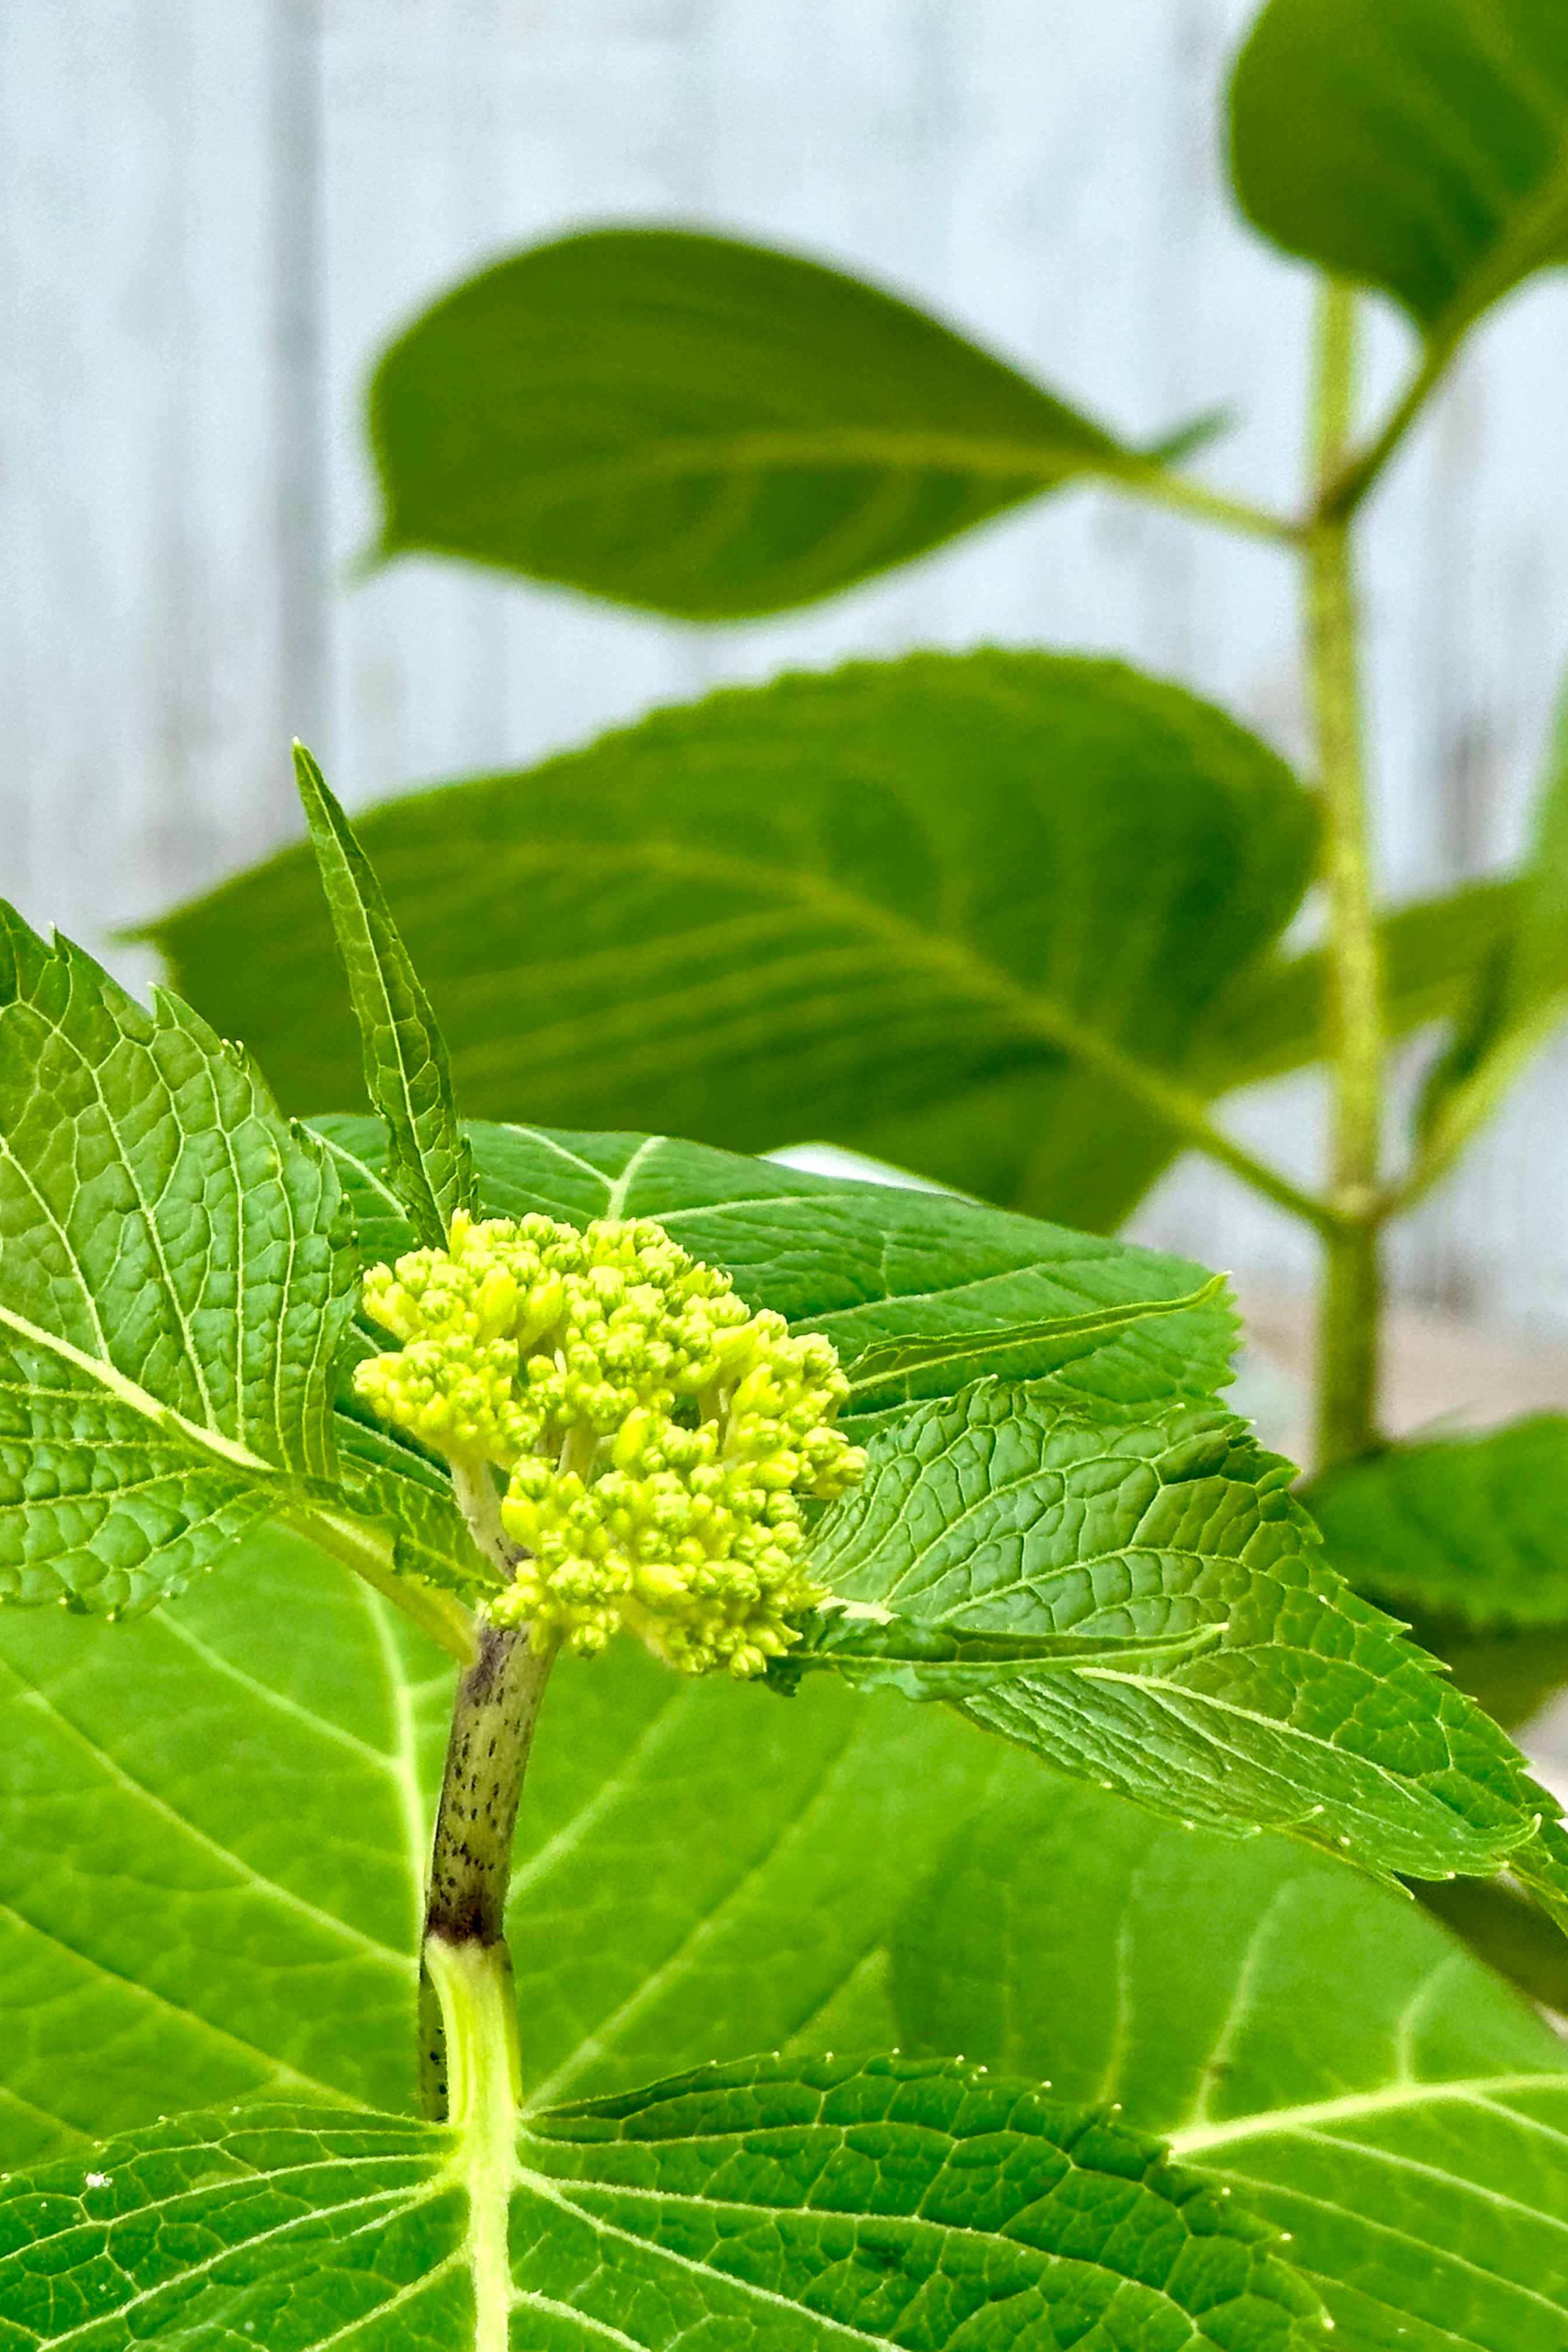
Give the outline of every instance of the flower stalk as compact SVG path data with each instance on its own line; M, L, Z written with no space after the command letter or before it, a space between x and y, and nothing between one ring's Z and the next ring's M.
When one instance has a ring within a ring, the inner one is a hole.
M503 1931L515 1825L532 1737L555 1652L532 1649L528 1628L482 1625L478 1657L458 1684L433 1847L423 1942L419 2017L421 2096L424 2112L434 2121L447 2118L450 2091L450 2063L442 1992L452 1977L453 1956L467 1948L488 1957L488 1965L510 1986L511 1966Z

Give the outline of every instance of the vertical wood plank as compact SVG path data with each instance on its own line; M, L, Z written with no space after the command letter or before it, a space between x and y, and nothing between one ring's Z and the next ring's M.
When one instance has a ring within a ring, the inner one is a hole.
M289 430L287 378L302 355L286 330L277 204L279 76L289 68L285 23L269 0L10 0L0 19L0 267L8 330L0 390L0 540L8 577L0 605L0 686L5 711L4 884L33 916L93 938L270 845L290 824L286 743L300 701L289 669L321 622L300 563L299 453Z

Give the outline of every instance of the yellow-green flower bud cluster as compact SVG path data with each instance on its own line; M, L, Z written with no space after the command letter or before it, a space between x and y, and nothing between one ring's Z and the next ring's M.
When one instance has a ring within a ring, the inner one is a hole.
M865 1458L831 1424L848 1391L831 1342L817 1334L793 1339L778 1313L749 1310L725 1275L690 1257L653 1221L597 1221L582 1232L542 1216L477 1223L459 1213L447 1250L419 1250L365 1276L365 1308L403 1347L361 1364L355 1386L379 1414L470 1471L489 1464L508 1474L500 1513L507 1534L526 1551L514 1580L489 1604L497 1622L531 1622L539 1647L557 1640L592 1654L624 1623L668 1663L692 1674L724 1666L739 1677L757 1675L798 1637L798 1619L825 1595L807 1574L802 1496L836 1496L861 1476Z

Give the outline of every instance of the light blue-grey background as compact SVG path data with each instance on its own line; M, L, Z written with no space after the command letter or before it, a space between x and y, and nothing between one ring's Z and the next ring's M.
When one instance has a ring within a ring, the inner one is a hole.
M1302 749L1292 573L1280 554L1090 493L1060 498L885 584L787 623L702 635L422 562L350 585L373 516L358 406L377 345L435 290L483 258L574 223L632 217L714 224L807 248L912 292L1135 436L1225 403L1237 427L1205 462L1215 481L1284 501L1299 480L1308 285L1237 223L1218 166L1217 98L1243 0L5 0L0 11L0 888L90 941L248 861L296 831L285 747L300 731L353 805L433 776L519 761L711 682L923 643L1011 642L1114 650L1216 696L1291 751ZM1405 894L1497 866L1515 852L1568 633L1568 285L1559 277L1515 297L1479 339L1381 499L1366 544L1381 847L1388 885ZM1559 1334L1568 1328L1568 1055L1559 1049L1397 1251L1405 1295ZM1213 1169L1188 1163L1164 1184L1139 1229L1259 1279L1304 1272L1301 1240ZM1318 1109L1310 1083L1268 1089L1227 1112L1254 1141L1310 1170ZM1376 331L1369 398L1396 378L1404 341L1391 320Z

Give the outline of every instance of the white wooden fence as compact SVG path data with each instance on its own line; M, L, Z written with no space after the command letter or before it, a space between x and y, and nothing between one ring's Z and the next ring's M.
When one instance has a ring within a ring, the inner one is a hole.
M1221 698L1289 750L1301 749L1291 572L1279 554L1089 493L1062 497L887 583L784 623L700 635L421 561L352 584L373 511L359 415L365 370L390 329L476 262L571 224L632 217L721 225L814 251L911 291L1133 435L1227 403L1237 426L1208 463L1215 479L1277 499L1299 475L1307 283L1242 229L1217 164L1217 94L1247 0L4 0L0 7L0 888L89 941L211 881L297 830L285 747L302 732L353 804L436 776L517 762L713 681L923 643L1018 642L1116 650ZM1514 853L1568 632L1568 287L1560 277L1517 296L1481 339L1381 499L1366 548L1383 851L1389 884L1405 894L1495 866ZM1400 1281L1410 1296L1568 1333L1568 1053L1559 1049L1399 1249ZM1256 1276L1289 1276L1307 1262L1301 1240L1212 1170L1185 1167L1167 1181L1139 1229ZM1233 1109L1250 1138L1309 1168L1315 1146L1313 1087L1268 1088ZM1369 396L1398 373L1402 332L1378 326Z

